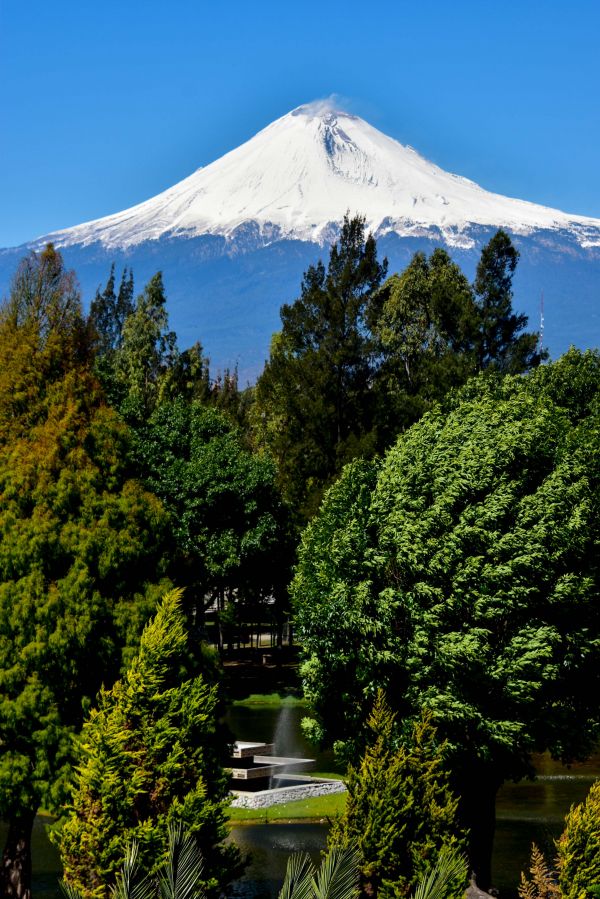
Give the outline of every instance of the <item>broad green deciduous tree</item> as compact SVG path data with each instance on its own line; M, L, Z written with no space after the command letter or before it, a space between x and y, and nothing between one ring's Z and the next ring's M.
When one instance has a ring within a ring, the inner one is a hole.
M160 579L161 544L167 519L160 502L131 479L125 463L130 435L120 420L104 403L99 386L91 372L90 342L73 274L65 271L60 254L50 245L40 254L31 253L18 268L9 298L0 311L0 815L9 825L0 878L2 896L25 898L30 894L31 828L39 806L56 811L63 798L73 756L73 737L81 725L83 707L96 693L102 681L109 683L119 672L123 640L136 638L134 623L149 582Z
M79 760L72 799L56 837L63 861L65 882L87 897L108 897L128 845L137 842L140 866L151 876L164 864L169 825L180 821L196 841L204 859L203 886L211 892L233 878L238 860L237 849L222 844L227 832L225 814L227 802L227 778L222 766L226 748L217 731L217 688L200 674L191 677L186 668L188 633L179 590L166 594L153 620L145 628L138 651L122 680L100 693L97 709L92 709L81 734Z
M136 426L134 453L141 479L163 502L171 516L173 543L171 562L173 573L188 590L187 600L201 608L214 603L221 614L227 606L258 605L275 597L274 609L280 619L287 610L287 592L291 563L291 546L288 517L277 486L275 468L271 458L250 453L239 431L225 414L200 402L181 397L161 403L146 422Z
M600 688L600 622L598 557L600 484L600 356L572 351L556 362L519 377L478 377L417 423L388 452L380 468L364 463L350 465L327 495L320 513L305 531L292 590L305 657L303 672L306 695L318 714L311 726L313 735L355 756L376 688L381 685L401 719L418 716L423 707L429 709L442 739L448 740L448 760L464 823L471 829L471 858L483 888L489 883L496 792L502 781L529 773L531 752L547 750L563 761L587 756L598 737L597 695Z

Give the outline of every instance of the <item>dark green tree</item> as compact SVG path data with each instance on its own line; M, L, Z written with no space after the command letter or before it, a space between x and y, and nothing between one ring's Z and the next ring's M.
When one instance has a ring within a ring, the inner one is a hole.
M385 700L384 691L379 691L367 723L370 731L369 741L357 767L350 766L346 780L348 794L344 814L333 823L329 838L329 846L356 846L359 852L363 895L375 897L404 897L412 894L422 876L427 873L444 847L459 854L465 843L457 819L458 800L453 796L444 764L444 746L437 743L430 713L414 723L411 734L401 735L396 724L396 717ZM450 884L442 896L462 899L467 879L466 865L461 875Z
M471 286L460 269L443 249L436 249L429 258L417 252L403 273L391 275L371 300L367 318L376 342L380 360L375 382L378 446L383 449L453 387L463 384L477 370L474 348L477 331L477 311Z
M124 319L120 349L116 362L116 377L122 398L120 406L126 417L133 420L146 418L160 401L163 395L168 394L172 380L171 373L178 355L175 333L168 330L168 317L164 287L161 272L157 272L145 287L143 293L138 296L134 310Z
M373 452L373 426L374 414L371 387L373 372L373 345L366 326L366 312L369 299L385 277L387 263L378 262L375 242L372 236L365 237L365 219L344 217L339 241L331 247L327 270L321 261L304 274L300 299L281 309L282 331L274 336L269 360L257 383L255 417L258 434L276 459L284 493L302 518L315 511L325 486L337 475L345 462L357 455Z
M125 631L132 640L143 600L152 601L147 583L159 580L166 516L159 501L131 479L126 463L129 435L121 420L106 405L91 369L90 342L73 273L65 271L60 254L50 245L41 254L31 253L18 267L9 299L0 310L0 637L0 815L9 825L0 878L1 895L26 899L30 896L31 830L38 807L56 811L62 801L73 758L73 737L81 725L83 705L118 674Z
M171 555L172 574L187 587L187 601L201 610L215 603L221 615L225 608L264 604L275 596L274 612L280 625L287 614L287 589L291 564L291 546L287 513L280 496L273 462L268 457L255 455L247 448L239 431L225 414L198 401L190 402L184 396L159 405L147 422L137 426L133 455L145 486L160 498L171 515L173 544Z
M124 268L118 293L115 293L115 267L113 262L111 266L109 277L103 292L98 288L94 299L91 304L89 318L97 337L96 352L98 357L108 357L109 362L115 351L120 348L122 341L124 321L134 311L133 300L133 273Z
M311 733L354 757L360 749L365 721L377 685L383 687L394 710L405 720L418 716L422 707L430 710L442 739L448 740L448 760L463 822L470 830L470 854L481 885L489 884L496 790L504 780L529 774L531 753L546 750L565 761L587 756L598 739L597 697L600 686L600 609L597 604L600 479L600 356L572 351L553 365L544 366L523 377L479 377L421 419L390 449L379 472L374 464L355 464L346 469L304 534L292 593L304 656L303 674L306 694L317 714Z
M94 370L109 400L114 404L120 400L123 391L118 388L117 369L118 354L122 344L124 322L133 311L133 273L124 268L119 289L115 295L115 277L113 263L105 288L102 292L98 289L90 307L89 322L95 341L95 355Z
M513 293L512 282L520 254L506 232L500 229L483 248L477 270L474 284L479 318L478 336L476 342L477 365L479 370L494 367L502 372L517 373L529 370L538 364L548 354L539 350L539 334L531 332L523 333L528 321L527 315L514 313L512 306Z
M73 795L67 813L55 835L63 862L65 882L89 898L108 899L127 845L136 841L140 865L151 875L163 866L169 826L179 821L193 837L203 856L202 886L213 894L234 876L240 856L233 845L223 845L227 832L225 810L228 800L227 777L222 766L227 749L217 730L217 688L200 673L191 676L187 666L189 637L179 591L172 591L164 597L153 620L145 627L137 653L122 680L100 693L97 709L92 710L83 727Z

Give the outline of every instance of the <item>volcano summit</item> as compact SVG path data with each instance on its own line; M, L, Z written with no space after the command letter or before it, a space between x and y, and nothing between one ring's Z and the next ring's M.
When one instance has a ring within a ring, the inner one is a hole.
M163 270L170 301L171 322L183 345L200 339L217 367L239 363L242 375L253 377L266 357L270 334L278 328L278 306L296 297L304 268L326 252L325 245L335 239L345 211L363 214L392 270L404 267L415 250L444 245L471 275L481 246L499 226L510 232L522 254L515 290L515 308L527 312L535 329L541 291L546 296L547 344L554 356L572 343L584 346L600 344L600 220L571 214L489 192L466 178L445 172L412 149L383 134L365 121L321 102L299 107L266 127L250 140L155 197L122 212L44 236L23 247L0 252L0 275L4 288L19 255L50 240L61 248L68 264L76 268L87 296L106 278L111 261L133 267L138 288L158 269Z

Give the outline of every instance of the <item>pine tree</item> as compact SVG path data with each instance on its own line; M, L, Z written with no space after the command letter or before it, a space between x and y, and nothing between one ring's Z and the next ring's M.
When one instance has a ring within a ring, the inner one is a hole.
M109 400L116 406L122 398L123 388L119 389L117 373L118 367L118 357L123 338L123 328L125 320L133 311L133 273L124 268L118 294L115 294L115 276L113 262L104 292L98 288L90 309L89 323L95 336L95 357L94 370Z
M536 366L547 354L538 352L539 335L531 332L523 333L528 321L526 314L514 314L512 307L513 292L512 283L519 257L519 253L506 232L499 229L482 250L474 284L479 318L479 325L476 346L478 369L483 370L492 367L504 372L517 374Z
M132 269L127 270L126 266L123 271L115 308L115 348L119 349L122 343L123 327L126 319L134 311L134 278Z
M348 794L345 812L333 825L329 840L331 846L357 846L360 854L363 892L367 896L404 897L411 893L419 880L432 866L443 848L461 850L463 841L456 819L457 800L452 794L444 764L444 745L438 745L431 715L426 713L414 726L408 739L401 740L396 727L396 717L387 704L383 692L379 691L368 724L373 736L357 768L350 766L346 782ZM466 867L462 877L452 882L444 896L458 899L465 893Z
M126 416L134 420L143 420L152 412L164 393L168 392L171 372L178 356L175 333L168 330L168 318L162 272L157 272L145 287L143 293L138 296L134 309L125 319L122 329L122 341L116 362L118 382L122 398L120 405Z
M94 299L91 304L90 311L90 321L98 335L97 350L98 356L104 356L114 350L119 332L115 313L116 311L117 298L114 290L115 286L114 262L111 266L109 277L105 288L103 292L98 288Z
M373 345L366 327L366 312L369 299L385 277L387 262L378 262L376 243L371 235L365 237L365 219L359 216L351 218L346 214L338 243L332 245L327 270L322 262L309 267L303 278L300 299L281 309L282 331L274 336L269 360L256 388L256 429L277 461L285 494L302 516L310 516L318 505L324 488L339 472L343 464L356 456L373 451L373 406L371 392L373 369Z
M155 617L145 628L138 651L123 679L99 695L97 709L92 710L83 728L72 801L65 818L54 836L61 852L65 881L87 897L108 897L127 845L136 840L141 866L152 875L163 863L169 823L180 821L195 838L204 858L203 886L211 892L233 877L238 858L236 849L222 844L227 832L224 809L227 803L227 781L221 763L224 747L217 733L217 689L200 674L191 677L186 671L187 627L180 605L181 591L172 591L165 596Z

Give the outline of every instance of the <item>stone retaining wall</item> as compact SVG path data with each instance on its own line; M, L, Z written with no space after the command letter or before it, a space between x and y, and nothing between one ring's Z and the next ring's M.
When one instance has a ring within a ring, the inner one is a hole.
M295 786L290 786L272 790L259 791L255 793L249 793L242 795L236 793L231 805L236 808L244 808L257 809L322 795L345 792L346 788L342 780L328 780L311 783L305 783Z

